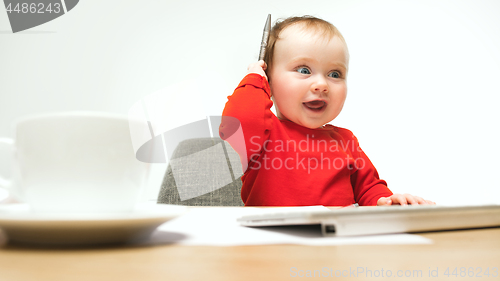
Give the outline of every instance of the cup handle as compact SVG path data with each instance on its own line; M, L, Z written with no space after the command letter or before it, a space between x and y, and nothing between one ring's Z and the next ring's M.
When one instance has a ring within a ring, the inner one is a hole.
M7 179L6 175L11 176L12 174L11 170L12 168L12 162L14 150L14 140L10 138L0 138L0 201L6 198L8 193L6 190L10 190L13 182L12 177Z

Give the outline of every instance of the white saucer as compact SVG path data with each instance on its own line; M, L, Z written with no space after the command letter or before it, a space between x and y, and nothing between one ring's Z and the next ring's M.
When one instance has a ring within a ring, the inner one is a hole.
M159 204L143 204L137 205L134 211L123 213L89 214L48 214L31 212L27 204L7 204L0 206L0 231L4 232L8 238L9 242L27 244L33 244L53 246L62 245L85 245L114 244L140 241L148 238L159 225L180 215L188 209L182 206Z

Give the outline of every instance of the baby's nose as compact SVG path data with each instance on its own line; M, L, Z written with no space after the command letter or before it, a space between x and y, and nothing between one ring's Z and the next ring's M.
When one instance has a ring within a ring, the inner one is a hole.
M315 92L326 92L328 91L328 87L326 85L322 86L324 85L317 85L314 89Z
M318 79L315 83L311 85L312 87L312 91L315 92L320 92L327 93L328 91L328 85L324 79Z

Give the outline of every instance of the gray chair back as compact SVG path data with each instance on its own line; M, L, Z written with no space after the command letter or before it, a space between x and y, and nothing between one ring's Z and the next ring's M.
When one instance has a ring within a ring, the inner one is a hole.
M241 188L242 184L240 175L242 174L241 167L238 154L234 151L228 143L219 138L198 138L185 140L179 143L172 155L158 196L157 203L196 206L244 206L241 197ZM175 184L177 180L180 184Z

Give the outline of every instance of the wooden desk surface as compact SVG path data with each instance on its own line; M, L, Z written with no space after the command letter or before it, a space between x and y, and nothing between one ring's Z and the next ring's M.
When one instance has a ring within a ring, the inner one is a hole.
M420 235L433 240L434 244L418 245L359 245L325 246L275 245L265 246L211 247L166 245L143 247L125 247L82 249L36 249L7 245L0 246L0 280L74 281L83 280L163 280L288 280L307 279L308 274L327 280L494 280L500 280L500 228L425 233Z

